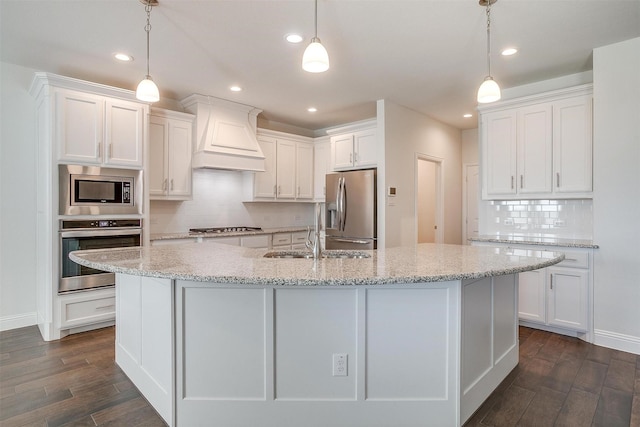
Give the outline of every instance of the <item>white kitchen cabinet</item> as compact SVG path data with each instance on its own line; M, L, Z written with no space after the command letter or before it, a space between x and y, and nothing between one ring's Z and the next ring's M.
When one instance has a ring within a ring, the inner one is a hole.
M330 140L325 140L327 141L316 142L314 146L314 168L313 166L314 176L313 180L314 184L314 200L320 202L324 202L326 197L326 174L331 170L330 165L330 155L331 149Z
M578 331L588 331L588 290L589 282L588 271L583 269L578 270L573 268L549 267L547 271L549 284L548 288L549 292L547 320L547 324Z
M92 324L114 321L116 308L115 297L115 291L114 287L95 291L78 293L65 295L60 296L60 326L63 328L72 328L84 326Z
M519 274L519 318L525 320L544 324L546 317L546 275L544 269L524 272Z
M376 129L372 128L355 132L331 136L331 164L333 170L345 170L367 168L377 166L377 136Z
M242 236L240 239L240 244L242 247L246 247L260 249L269 249L271 245L271 234L264 234L262 235L258 235Z
M545 94L493 104L481 109L482 186L482 197L489 200L494 199L591 198L592 180L591 85L576 87Z
M147 105L108 97L63 89L55 89L55 110L54 131L55 143L58 148L58 161L71 163L139 168L143 165L144 128Z
M287 201L300 200L311 200L313 196L313 168L314 164L313 153L313 146L308 138L272 131L262 130L258 135L258 141L265 157L265 172L255 172L253 183L253 200L260 200L266 199Z
M150 199L159 200L186 200L191 198L192 192L192 171L191 164L194 115L164 110L153 109L149 121L149 191Z
M291 249L292 239L292 233L282 232L284 233L274 233L272 237L272 245L273 249L278 249L282 250Z
M554 192L559 194L570 193L590 193L592 189L592 173L593 169L592 162L592 100L590 95L584 95L555 102L553 108L553 136L554 146L553 150L554 168Z
M296 175L296 199L313 199L314 195L314 187L313 183L314 177L314 149L313 145L304 143L296 143Z

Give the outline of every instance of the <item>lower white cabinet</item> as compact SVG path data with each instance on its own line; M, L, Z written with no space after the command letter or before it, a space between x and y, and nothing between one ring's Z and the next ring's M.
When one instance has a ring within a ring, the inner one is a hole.
M94 291L84 292L60 296L60 325L61 329L69 329L99 323L111 321L115 319L116 304L115 299L115 288L111 288Z
M523 255L532 250L543 250L565 253L565 260L553 266L542 269L524 272L519 274L519 306L518 313L521 324L532 327L551 330L558 332L568 331L572 334L578 335L592 332L590 326L592 299L592 249L537 246L530 246L514 244L483 243L473 242L473 245L510 247L515 255Z

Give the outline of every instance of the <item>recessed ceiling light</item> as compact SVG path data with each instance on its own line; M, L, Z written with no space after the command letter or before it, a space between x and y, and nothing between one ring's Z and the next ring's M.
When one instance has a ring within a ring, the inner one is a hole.
M314 107L310 107L306 110L311 113L317 112L317 108Z
M234 85L232 87L231 85L229 89L234 92L238 92L242 91L242 88L240 86Z
M469 113L465 114L462 116L465 118L469 118L473 117L473 115Z
M501 54L504 56L509 56L513 55L518 52L518 49L514 48L507 48L503 50L502 50Z
M303 37L301 35L293 33L292 33L285 35L285 38L288 42L293 43L300 43L303 39Z
M118 52L113 54L114 58L120 61L126 62L133 61L134 58L132 56L125 53Z

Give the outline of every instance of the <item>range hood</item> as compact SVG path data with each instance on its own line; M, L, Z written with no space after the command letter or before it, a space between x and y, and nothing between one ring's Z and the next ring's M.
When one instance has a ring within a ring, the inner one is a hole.
M180 101L185 110L196 115L196 145L192 159L192 168L207 168L250 171L265 171L265 158L256 138L257 116L262 110L247 105L209 96L194 94Z

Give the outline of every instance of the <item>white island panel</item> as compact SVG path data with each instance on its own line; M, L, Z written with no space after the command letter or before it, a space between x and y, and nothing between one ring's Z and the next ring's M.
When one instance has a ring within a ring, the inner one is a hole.
M279 400L330 399L356 399L356 367L357 353L356 349L357 335L357 289L340 289L294 288L294 289L275 289L275 398ZM333 358L333 354L347 354L346 376L333 376Z
M185 400L204 401L216 399L233 400L265 400L265 289L229 288L212 288L186 282L179 290L181 297L179 303L182 313L180 317L179 328L182 338L179 344L182 357L178 362L178 368L182 374L182 383L184 388L181 398Z

